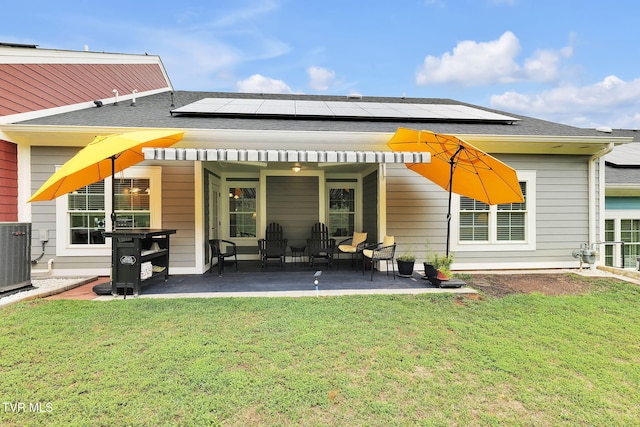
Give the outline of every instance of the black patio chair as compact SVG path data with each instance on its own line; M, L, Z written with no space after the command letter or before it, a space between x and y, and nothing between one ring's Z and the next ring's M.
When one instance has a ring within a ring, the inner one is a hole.
M307 241L307 248L309 257L309 261L312 267L315 267L316 261L324 260L329 268L332 264L336 241L334 238L329 237L329 231L325 224L319 222L314 224L311 230L311 237Z
M227 240L219 239L210 239L209 244L211 249L210 272L213 272L213 260L217 258L218 264L218 275L222 276L224 269L226 258L233 258L233 263L235 264L237 273L239 270L236 243Z
M396 245L392 236L385 236L384 241L370 248L363 250L363 270L362 268L363 276L365 273L366 259L370 259L371 263L371 281L373 280L373 276L377 261L386 261L386 273L388 277L388 268L389 262L391 262L394 281L396 277L395 270L395 253Z
M284 236L283 230L280 224L273 222L268 225L265 232L265 238L258 240L259 252L260 250L261 267L267 267L269 259L278 259L280 266L284 267L286 262L286 249L288 240Z

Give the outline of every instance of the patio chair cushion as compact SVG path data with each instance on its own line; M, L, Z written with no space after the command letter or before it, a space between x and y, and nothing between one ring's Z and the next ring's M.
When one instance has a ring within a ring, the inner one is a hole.
M385 247L392 246L395 242L394 236L389 236L385 235L382 242L377 245L377 247ZM363 255L368 258L372 258L373 254L373 249L364 249L363 251Z
M359 245L365 241L367 237L367 232L354 232L353 236L351 240L351 244L342 244L338 246L339 250L346 253L355 253L357 250Z

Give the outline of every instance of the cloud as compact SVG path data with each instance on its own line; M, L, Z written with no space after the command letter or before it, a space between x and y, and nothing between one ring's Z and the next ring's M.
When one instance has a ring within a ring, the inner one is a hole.
M215 25L222 27L231 27L244 24L249 21L254 21L278 9L278 5L276 2L269 0L262 0L243 8L237 9L223 15L215 20Z
M270 78L257 74L255 74L244 80L240 80L236 84L238 92L249 93L293 93L291 89L284 81Z
M491 106L495 108L542 118L580 127L587 127L608 126L614 128L620 128L633 129L640 128L640 78L627 82L615 76L611 75L601 81L591 85L580 87L569 85L560 86L537 94L525 94L512 91L491 97Z
M164 51L161 57L172 81L178 90L201 90L205 88L211 88L224 86L222 75L228 74L228 70L233 69L239 61L238 52L227 44L214 41L202 42L189 37L177 36L173 38L163 38ZM233 81L225 83L231 85Z
M475 86L495 84L506 84L524 81L549 82L557 79L560 60L564 57L572 56L572 48L564 48L558 51L550 50L538 50L521 65L515 60L522 48L518 39L512 32L508 31L501 35L499 39L487 42L463 41L458 43L452 53L448 52L439 57L427 55L416 76L416 83L420 85L443 84L460 84L466 86Z
M335 72L325 68L314 66L310 66L307 70L310 79L309 86L314 89L320 91L324 91L328 90L335 79Z
M138 50L160 55L177 90L217 90L234 88L238 75L249 75L243 69L254 62L268 60L280 57L290 52L291 48L288 44L270 33L265 24L269 14L278 9L277 3L271 0L250 1L246 6L233 5L228 9L218 6L214 15L206 8L189 9L174 19L181 25L149 26L138 24L133 26L128 23L116 23L116 34L126 34L126 39L119 39L121 44L127 44L127 50L139 46ZM96 27L105 27L96 23ZM113 26L106 26L112 30Z

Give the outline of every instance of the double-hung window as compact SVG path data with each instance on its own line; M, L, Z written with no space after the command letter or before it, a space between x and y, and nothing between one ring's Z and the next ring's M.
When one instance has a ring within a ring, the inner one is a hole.
M247 186L243 187L229 187L228 191L229 199L228 205L229 207L229 237L250 237L255 238L257 229L257 189L253 186Z
M84 256L105 255L110 253L110 239L104 239L104 230L111 230L112 192L111 177L102 181L88 185L56 199L56 249L58 254L72 256ZM161 228L161 168L157 166L148 167L135 166L115 175L113 204L117 215L117 229L134 228Z
M355 187L341 187L339 188L329 188L329 224L330 234L335 237L339 237L352 236L355 230L356 210Z
M131 228L151 228L151 208L150 204L151 192L150 178L122 178L115 181L115 207L117 215L116 223L118 229Z
M81 188L67 195L68 201L69 235L69 240L71 245L82 245L97 244L101 245L105 243L103 233L106 227L105 216L105 203L104 180Z
M518 171L520 187L525 199L524 202L493 205L489 205L464 196L455 196L453 210L458 216L458 227L452 226L452 234L451 243L453 251L473 251L484 250L488 251L515 250L535 250L535 171Z

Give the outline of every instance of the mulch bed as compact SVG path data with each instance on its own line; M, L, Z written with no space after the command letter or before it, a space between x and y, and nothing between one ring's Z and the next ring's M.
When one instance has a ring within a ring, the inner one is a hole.
M501 297L513 294L528 294L537 292L547 295L573 295L586 293L593 288L592 282L596 279L575 276L570 274L473 274L470 278L466 277L464 279L467 285L483 292L484 294L496 297Z

